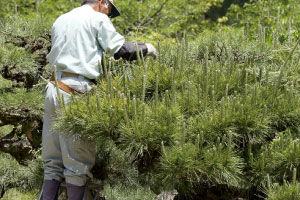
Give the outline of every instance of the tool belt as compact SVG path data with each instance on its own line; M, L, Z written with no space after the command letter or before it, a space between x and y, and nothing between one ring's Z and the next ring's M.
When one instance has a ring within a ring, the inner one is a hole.
M70 94L74 94L72 95L79 94L84 94L86 93L75 89L71 87L59 80L57 80L58 86L60 89ZM62 72L61 76L62 78L65 77L77 77L80 75L76 74L67 72ZM55 75L53 75L50 80L51 83L56 86L56 82L54 76Z

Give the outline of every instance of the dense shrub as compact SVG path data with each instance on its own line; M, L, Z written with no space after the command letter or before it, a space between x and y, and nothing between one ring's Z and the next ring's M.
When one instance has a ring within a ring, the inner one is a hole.
M198 195L205 197L210 190L219 190L225 186L233 198L237 189L243 192L246 198L248 190L251 199L260 193L260 189L265 183L267 176L280 183L283 176L291 178L293 167L298 167L298 140L292 138L298 138L299 110L298 73L289 73L298 65L289 65L289 69L283 70L287 57L290 56L289 63L295 63L298 57L288 52L277 52L272 45L255 40L244 40L245 36L242 32L225 28L216 33L206 32L193 42L183 40L178 46L160 45L161 56L158 60L147 59L129 64L124 62L106 63L108 74L100 79L100 87L83 98L78 98L64 109L64 114L57 126L93 139L98 140L114 141L117 148L128 153L134 168L138 169L139 177L152 176L148 183L154 190L177 189L183 196ZM218 43L223 45L224 53L220 52ZM276 146L278 138L282 138L281 146ZM208 190L200 190L201 187Z
M299 5L293 1L250 1L241 7L232 5L226 17L219 19L214 31L204 30L196 37L189 37L203 29L199 26L209 23L203 16L212 7L221 5L222 1L191 1L187 3L168 1L146 1L136 2L139 10L128 1L117 2L123 10L123 16L115 21L119 30L132 40L145 40L155 42L159 55L157 59L141 58L137 62L115 61L105 56L103 67L105 72L99 79L97 87L85 96L74 96L72 103L62 109L63 114L56 128L61 134L77 133L79 137L87 137L97 144L97 164L94 170L95 179L107 183L103 193L108 197L118 199L120 195L128 195L128 199L152 198L162 190L178 190L178 199L207 199L213 197L217 199L243 198L248 199L266 198L273 199L299 199L299 185L295 174L299 174L300 153L299 134L299 49L296 45L299 37L299 19L292 17L299 15ZM7 17L15 5L12 0L0 8L0 14L6 18L0 22L2 30L0 36L0 98L1 110L9 111L11 107L25 107L24 112L34 113L42 110L43 100L43 88L50 75L45 57L50 47L49 29L56 16L78 5L79 1L72 1L68 4L52 1L42 2L37 8L33 0L24 2L15 0L19 7L17 17ZM39 154L35 154L32 161L22 162L28 167L20 166L7 155L1 155L0 176L0 186L6 190L10 188L28 189L39 188L42 175ZM11 128L16 131L21 129L18 124ZM44 18L37 17L36 8ZM47 12L55 7L55 13ZM172 35L179 38L165 38ZM232 26L222 26L226 22ZM19 139L25 135L15 135ZM24 10L21 5L29 7ZM1 126L7 125L0 121Z

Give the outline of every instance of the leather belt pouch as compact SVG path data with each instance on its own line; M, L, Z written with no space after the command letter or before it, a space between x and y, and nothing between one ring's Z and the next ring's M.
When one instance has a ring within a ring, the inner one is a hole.
M71 87L59 80L57 80L59 88L64 91L70 94L84 94L86 93L75 89ZM56 83L53 75L50 80L51 83L56 86Z

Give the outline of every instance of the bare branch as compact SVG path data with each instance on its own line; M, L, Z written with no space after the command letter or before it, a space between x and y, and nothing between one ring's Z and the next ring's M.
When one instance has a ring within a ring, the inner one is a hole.
M139 26L143 26L151 22L152 20L153 22L153 18L155 18L162 10L166 4L169 0L165 0L160 6L159 8L152 16L148 17L146 18L148 19L144 19L139 25Z

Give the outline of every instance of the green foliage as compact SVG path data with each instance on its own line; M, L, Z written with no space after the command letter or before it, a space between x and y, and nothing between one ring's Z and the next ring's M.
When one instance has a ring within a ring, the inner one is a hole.
M14 14L21 14L19 15L25 16L29 19L37 16L40 15L51 20L52 22L60 15L68 11L76 6L80 5L79 1L77 0L73 2L73 0L68 1L62 0L28 0L24 1L20 0L12 0L8 1L1 1L0 4L0 17L3 18L10 16Z
M4 77L0 76L0 89L6 88L10 88L12 85L11 81L8 80L3 78Z
M148 0L142 1L122 0L124 1L116 1L116 6L117 4L121 11L121 16L113 20L121 33L129 33L133 35L137 32L141 31L149 33L159 30L159 33L170 36L182 35L184 30L192 34L198 33L203 25L208 25L210 21L204 18L204 14L212 7L217 6L221 6L223 0L188 1L182 0L165 0L161 1L157 0L153 1ZM17 0L5 2L0 2L0 17L4 18L14 14L18 14L24 16L29 19L33 17L40 16L52 23L58 16L80 5L81 0L72 0L68 1L62 0L29 0L25 1Z
M215 146L207 147L203 147L203 142L199 137L195 144L186 143L181 145L177 145L165 151L161 159L161 169L162 167L161 176L164 184L172 188L177 188L182 193L195 193L194 189L198 186L212 187L218 185L226 185L229 187L233 187L240 188L243 184L241 179L244 162L230 147L226 147L220 143Z
M66 106L57 126L70 133L75 132L94 140L101 140L116 143L115 148L127 153L133 169L138 170L137 181L144 184L143 178L150 176L147 183L156 191L175 188L181 193L191 194L201 192L197 188L226 187L233 191L237 189L244 191L262 187L268 173L273 180L280 181L282 176L291 177L291 169L298 166L298 142L286 133L287 143L277 150L271 141L277 135L290 129L296 138L299 123L299 101L297 61L298 57L286 51L280 51L286 47L281 46L275 51L273 46L260 40L247 40L241 30L225 28L217 32L206 31L199 38L192 42L183 39L179 44L171 46L162 42L159 47L160 55L158 60L146 59L133 63L106 61L104 68L107 74L99 80L99 87L85 97L81 98L75 97L73 102ZM288 56L292 65L282 70ZM104 164L110 166L109 158Z
M39 109L43 108L43 101L44 97L42 92L39 90L33 90L29 92L25 91L27 90L23 88L17 88L19 89L15 89L15 93L6 93L1 95L0 98L0 103L9 106L19 106L24 105L35 108L35 109Z
M133 187L137 186L138 172L132 163L133 158L125 151L119 149L114 142L106 140L96 140L97 151L96 162L96 170L101 173L95 175L96 178L104 181L108 184L113 187L117 187L121 185L125 185L128 187Z
M38 196L38 192L40 191L28 191L30 192L19 191L18 189L14 188L13 189L9 189L1 199L6 200L30 200L34 199Z
M287 177L291 180L293 176L293 168L299 169L299 149L298 132L293 136L289 130L278 134L269 145L265 145L260 151L253 159L250 163L253 170L251 173L253 182L262 181L262 179L266 179L267 175L271 176L273 181L281 182L283 177Z
M205 30L198 36L190 40L190 36L209 26L209 20L203 17L210 9L229 3L221 0L191 1L129 1L116 2L122 10L122 17L113 20L120 32L125 33L127 38L134 40L146 39L157 44L159 56L156 60L149 58L140 58L137 62L116 61L106 58L103 68L106 73L98 79L98 86L85 96L74 96L73 101L62 109L62 115L55 128L62 134L77 133L79 137L85 137L96 142L97 150L97 167L101 169L101 174L95 174L96 178L105 182L106 186L103 193L111 199L154 199L154 194L166 189L176 189L179 194L191 199L192 195L208 198L210 192L221 194L227 193L225 198L231 199L239 197L253 199L260 195L270 199L299 199L299 185L296 179L294 168L299 169L300 158L299 129L300 120L299 111L299 74L299 46L295 46L299 36L299 8L297 1L251 1L240 7L233 4L225 16L219 19L215 31ZM21 1L17 0L18 8L16 17L8 17L15 6L13 0L4 5L0 1L0 15L5 16L5 20L1 20L0 51L0 69L3 75L0 80L0 103L9 106L28 105L41 110L43 101L42 88L46 84L40 80L25 90L20 84L7 93L5 89L16 85L4 72L35 74L43 71L46 77L48 72L42 69L47 63L43 60L49 46L49 31L51 24L57 16L80 4L79 1L40 1L39 7L34 0ZM0 184L6 188L18 187L22 185L21 189L39 188L42 174L39 160L30 162L30 172L5 155L0 154L4 164L0 166ZM167 36L177 37L177 39L165 38ZM231 28L221 24L232 24Z
M246 2L242 8L235 4L232 4L227 15L228 23L231 24L235 23L241 25L245 28L245 32L252 33L251 35L255 37L259 37L263 38L266 42L273 42L274 44L281 43L281 44L294 42L298 38L300 34L299 30L300 22L299 17L299 2L292 0L285 0L283 1L279 0L267 1L269 0L254 1L254 0L247 3Z
M173 36L175 36L179 34L182 35L184 30L190 33L197 33L201 28L201 26L208 22L204 19L204 15L212 6L216 6L221 4L224 0L216 0L194 1L176 0L152 1L148 0L144 1L135 1L127 0L125 1L117 1L117 5L121 8L122 13L121 17L116 19L116 24L123 30L127 32L130 31L136 31L142 29L146 30L151 32L154 29L159 30L158 33Z
M23 166L17 163L17 161L7 154L1 153L0 156L1 165L0 166L0 186L5 190L16 187L21 190L24 191L30 189L38 188L42 185L43 175L42 163L41 158L28 162L28 166Z
M39 76L46 74L43 66L47 64L46 57L50 43L50 38L48 26L44 19L38 18L27 20L18 16L7 18L6 19L5 23L0 23L1 30L0 39L0 69L2 77L12 81L12 86L31 88L38 83Z
M267 200L296 200L300 198L300 191L299 193L300 188L300 184L298 183L296 184L285 184L282 186L278 185L278 184L274 186L274 188L270 191L269 191Z
M267 200L295 200L299 199L300 195L299 189L300 186L298 181L297 180L297 171L295 167L293 170L293 178L291 182L290 183L285 180L282 181L284 181L283 185L280 185L277 183L272 184L272 180L268 177L268 181L267 183L266 190Z
M1 138L5 136L10 133L13 129L13 126L11 125L3 125L5 126L1 126L0 129L0 136Z
M132 188L127 186L125 187L121 185L117 185L113 187L106 185L103 190L102 194L104 194L107 199L114 200L150 200L154 199L156 195L148 188L138 187L134 187Z
M33 59L31 57L30 53L23 49L23 48L12 46L14 45L6 45L6 49L0 49L2 50L0 53L1 61L1 65L2 65L0 69L2 69L3 66L7 66L14 65L17 67L15 70L23 69L24 70L29 69L36 68L36 64L35 66Z

